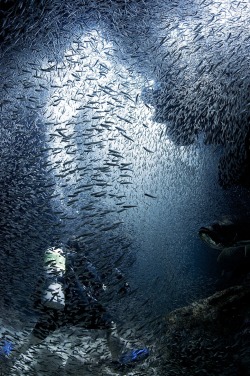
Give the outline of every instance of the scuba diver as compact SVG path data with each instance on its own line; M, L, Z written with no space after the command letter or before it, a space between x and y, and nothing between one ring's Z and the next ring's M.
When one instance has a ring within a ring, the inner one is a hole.
M35 293L35 311L39 312L39 317L28 339L17 351L18 355L24 353L32 346L40 343L58 328L65 326L79 326L85 329L101 329L105 331L107 343L113 363L120 365L126 365L145 358L149 355L148 349L130 350L125 353L122 353L126 341L119 336L117 330L115 323L105 308L97 299L105 289L100 277L92 263L87 259L76 241L72 241L64 248L51 247L45 251L44 262L44 276L39 282L38 288Z

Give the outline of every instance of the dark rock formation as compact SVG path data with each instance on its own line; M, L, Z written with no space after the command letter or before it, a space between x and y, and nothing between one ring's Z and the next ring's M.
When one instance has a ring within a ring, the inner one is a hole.
M163 372L168 375L198 375L223 376L250 375L250 285L249 280L242 285L234 286L216 293L210 297L193 303L189 306L178 309L170 313L165 319L165 323L167 327L164 361L165 364Z

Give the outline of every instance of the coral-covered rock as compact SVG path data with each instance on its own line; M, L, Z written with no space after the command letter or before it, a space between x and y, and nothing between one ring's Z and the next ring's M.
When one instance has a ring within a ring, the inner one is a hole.
M164 370L169 375L198 375L223 376L250 375L250 285L248 283L238 286L234 286L219 292L205 299L195 302L188 306L175 310L165 317L166 331Z

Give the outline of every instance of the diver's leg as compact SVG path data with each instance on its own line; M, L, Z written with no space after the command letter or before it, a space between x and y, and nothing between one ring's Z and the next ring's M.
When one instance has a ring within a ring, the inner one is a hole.
M121 337L118 333L116 324L112 320L110 327L106 331L107 344L111 355L112 361L121 365L125 365L133 363L136 361L141 361L145 359L149 354L149 350L145 347L137 348L133 348L133 343Z
M110 328L106 329L106 334L107 344L111 355L112 361L118 361L119 358L126 344L126 341L122 338L119 336L115 322L112 321L111 324Z
M81 325L88 329L100 330L103 334L107 342L108 347L111 355L112 361L118 361L124 347L125 347L126 341L119 336L117 329L116 323L112 319L110 315L103 306L99 303L95 303L88 306L84 305L78 309L78 312L71 317L70 315L67 316L69 321L73 325Z
M26 352L32 346L36 345L40 343L45 339L59 327L61 322L60 318L61 314L56 310L51 309L47 311L43 313L43 314L37 322L35 326L30 334L26 340L20 347L16 349L16 354L20 355Z

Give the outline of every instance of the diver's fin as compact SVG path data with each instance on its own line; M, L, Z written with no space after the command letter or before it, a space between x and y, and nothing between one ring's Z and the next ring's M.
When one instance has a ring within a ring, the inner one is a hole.
M246 257L250 256L250 245L246 245L245 248L245 257Z
M134 362L141 361L148 357L149 355L149 350L146 348L141 348L143 349L130 350L129 352L122 354L119 360L119 363L123 365L127 365L130 364Z

